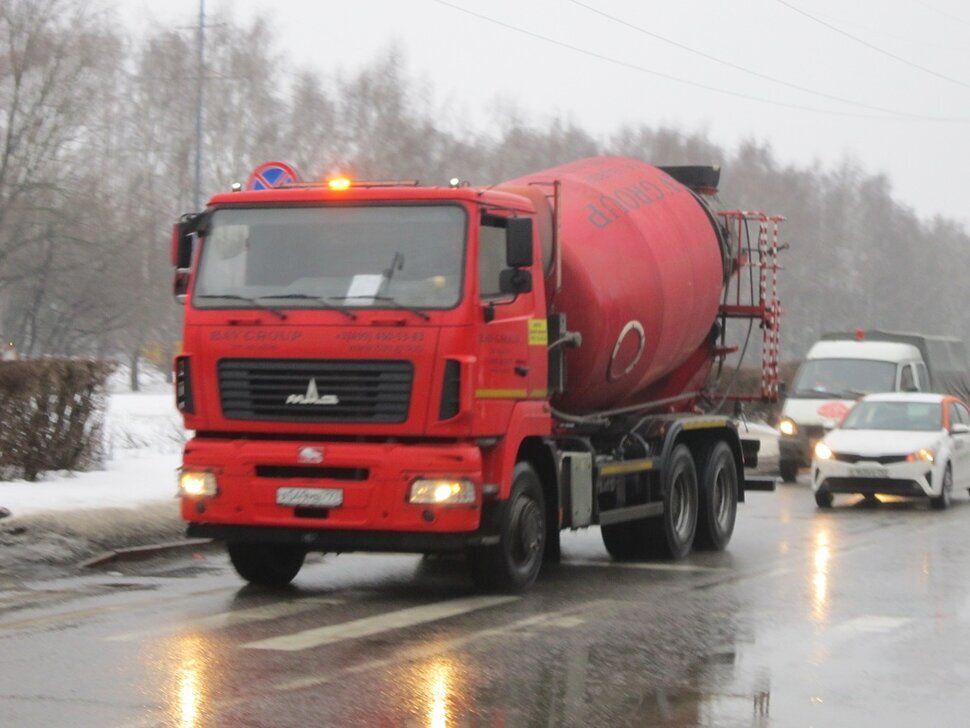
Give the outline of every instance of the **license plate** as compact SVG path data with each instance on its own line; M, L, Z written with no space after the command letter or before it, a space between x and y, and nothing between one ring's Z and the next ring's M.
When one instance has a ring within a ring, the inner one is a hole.
M859 466L851 468L851 475L858 477L871 478L885 478L889 475L887 469L881 467L867 466Z
M343 490L333 488L304 488L282 487L276 491L276 505L289 506L332 507L341 506L343 499Z

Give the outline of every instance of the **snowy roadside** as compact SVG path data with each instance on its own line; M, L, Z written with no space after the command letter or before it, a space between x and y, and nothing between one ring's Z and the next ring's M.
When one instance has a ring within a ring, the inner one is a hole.
M103 551L181 539L184 535L176 494L176 475L184 436L179 415L175 409L170 388L162 382L143 393L111 393L105 417L106 462L101 470L79 473L47 473L37 482L16 481L0 482L0 505L11 513L0 521L0 573L39 566L79 561Z

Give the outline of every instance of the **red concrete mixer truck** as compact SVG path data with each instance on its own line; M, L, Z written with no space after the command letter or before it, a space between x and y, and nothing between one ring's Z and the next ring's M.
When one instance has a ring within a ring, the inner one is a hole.
M544 561L558 560L561 530L598 526L613 558L685 557L694 548L723 549L733 534L737 505L748 489L772 490L774 479L745 476L757 460L758 441L744 438L736 401L730 415L719 414L732 400L777 396L779 217L716 208L717 167L656 167L630 158L597 156L484 188L453 180L449 186L425 187L406 181L301 183L283 163L266 163L246 185L213 197L203 212L182 216L171 238L176 294L185 304L183 350L174 362L177 405L194 436L186 444L178 480L188 535L223 540L236 571L249 582L282 586L295 578L308 552L381 551L466 554L472 577L484 589L523 590L534 582ZM739 348L726 333L739 322L762 333L762 391L739 395L717 389Z

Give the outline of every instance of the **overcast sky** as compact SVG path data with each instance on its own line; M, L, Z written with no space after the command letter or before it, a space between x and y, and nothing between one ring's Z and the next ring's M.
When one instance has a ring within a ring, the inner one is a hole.
M886 173L896 198L926 218L940 213L970 226L965 177L970 161L970 8L964 0L579 0L206 0L207 14L229 9L241 21L261 14L267 18L281 49L300 67L352 71L373 61L394 44L405 54L407 73L432 88L435 103L455 115L485 125L495 104L515 107L536 126L558 114L601 138L627 123L674 127L687 133L702 132L729 149L746 137L768 142L781 163L834 165L848 155L871 174ZM183 27L197 23L200 0L115 0L129 21L145 27Z

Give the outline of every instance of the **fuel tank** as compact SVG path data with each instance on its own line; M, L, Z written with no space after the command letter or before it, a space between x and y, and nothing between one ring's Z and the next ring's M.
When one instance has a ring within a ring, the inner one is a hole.
M549 313L566 313L568 329L582 334L582 344L566 352L567 389L552 402L556 408L567 413L586 414L674 398L667 410L691 407L694 397L676 398L703 385L711 368L716 335L712 334L725 280L721 239L712 215L696 194L659 168L634 159L619 157L597 157L580 160L503 183L502 188L549 189L548 182L559 182L558 239L562 284L549 241L543 240L543 257L548 261L546 286ZM539 222L540 234L549 238L542 222L543 210Z

